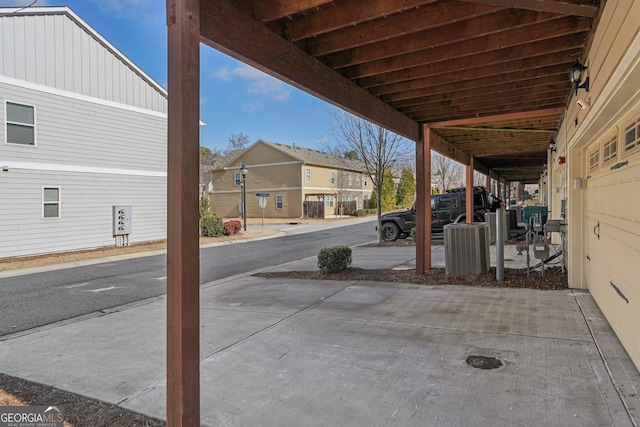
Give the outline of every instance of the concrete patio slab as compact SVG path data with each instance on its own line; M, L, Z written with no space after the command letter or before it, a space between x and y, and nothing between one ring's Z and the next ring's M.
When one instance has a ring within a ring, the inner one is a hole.
M640 377L587 292L551 291L396 284L264 279L250 276L204 286L201 296L201 409L203 425L320 426L429 426L433 425L516 426L637 426ZM110 402L154 417L165 417L165 310L163 299L107 314L0 341L0 372L39 382ZM495 357L504 364L496 370L480 370L464 362L471 355Z

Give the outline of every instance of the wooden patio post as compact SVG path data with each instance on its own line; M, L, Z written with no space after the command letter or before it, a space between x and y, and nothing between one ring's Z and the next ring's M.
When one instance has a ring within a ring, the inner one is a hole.
M166 413L168 426L200 426L199 317L199 238L198 234L199 108L199 59L200 25L199 0L167 0L168 50L168 134L167 285L167 374Z
M473 192L474 184L474 157L470 155L469 161L466 167L466 223L473 223L474 215L474 190Z
M431 269L431 190L431 129L428 125L424 125L421 129L421 135L420 139L416 144L416 228L416 274L424 274L425 271Z

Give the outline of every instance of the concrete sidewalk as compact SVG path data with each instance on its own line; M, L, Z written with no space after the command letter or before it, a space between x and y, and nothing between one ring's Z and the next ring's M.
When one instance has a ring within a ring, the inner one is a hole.
M246 276L206 284L201 291L201 360L202 424L212 426L531 426L637 426L640 419L640 376L587 291L547 291L377 283L270 279ZM0 337L0 372L92 397L159 418L165 417L165 298L160 298L19 335ZM363 268L408 268L416 260L414 247L353 248L354 265ZM504 365L492 371L471 367L464 361L473 355L498 358ZM275 268L297 270L316 266L314 257ZM434 259L443 247L434 247Z

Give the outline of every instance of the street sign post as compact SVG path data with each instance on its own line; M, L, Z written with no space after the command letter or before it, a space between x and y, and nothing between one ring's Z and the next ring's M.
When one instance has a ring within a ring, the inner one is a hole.
M268 197L268 193L267 192L267 196L259 196L259 205L262 209L262 229L264 229L264 208L266 207L267 201L266 197ZM266 194L264 193L256 193L259 194Z

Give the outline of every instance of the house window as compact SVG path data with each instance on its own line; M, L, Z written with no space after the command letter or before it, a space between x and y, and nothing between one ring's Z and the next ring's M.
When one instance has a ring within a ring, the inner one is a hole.
M361 180L360 175L356 175L356 185L359 186L360 186L361 182Z
M236 172L234 175L234 186L240 186L242 182L242 177L240 172Z
M353 179L352 174L348 174L348 184L350 187L353 183Z
M305 171L305 181L307 182L311 182L311 170L308 168L306 168Z
M283 196L281 195L276 195L275 198L275 207L278 211L279 210L283 209Z
M335 182L336 177L335 172L331 172L331 173L330 181L333 185Z
M613 161L617 156L617 135L613 135L610 139L603 144L602 162L605 164L608 162Z
M6 101L5 105L6 129L6 143L26 145L35 145L35 107L33 106L19 104Z
M60 218L60 187L43 187L43 218Z
M627 125L625 128L624 153L626 153L639 146L640 146L640 117L633 122Z
M325 207L333 207L334 205L334 196L330 195L326 195L328 196L325 196Z
M599 156L600 152L599 151L599 147L593 151L589 154L589 171L593 171L599 168Z

